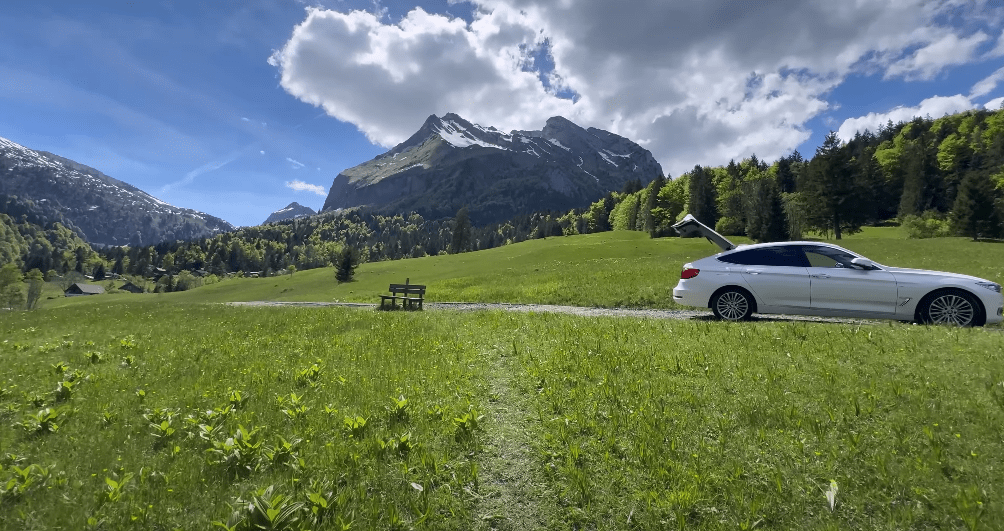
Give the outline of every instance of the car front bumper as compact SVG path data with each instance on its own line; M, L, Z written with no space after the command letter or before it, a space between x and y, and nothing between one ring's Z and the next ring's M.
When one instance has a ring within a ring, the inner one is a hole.
M980 298L986 314L986 320L985 324L996 324L1004 321L1004 294L992 292L986 293L977 290L976 292Z

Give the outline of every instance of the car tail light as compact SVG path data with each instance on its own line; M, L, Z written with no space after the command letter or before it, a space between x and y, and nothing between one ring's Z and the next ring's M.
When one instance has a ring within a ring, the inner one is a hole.
M695 277L699 274L700 270L695 268L684 268L681 273L681 279L690 279Z

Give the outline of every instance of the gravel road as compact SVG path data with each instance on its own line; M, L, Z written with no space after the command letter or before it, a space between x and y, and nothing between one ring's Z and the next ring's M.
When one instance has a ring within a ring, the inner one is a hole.
M714 320L711 310L669 310L647 309L606 308L532 304L445 302L426 302L423 307L427 310L479 311L492 310L503 310L519 312L538 312L561 313L584 316L604 316L683 320ZM288 302L266 301L230 302L233 306L253 306L346 307L366 309L376 309L379 304L342 302ZM879 321L852 319L826 318L804 316L773 315L769 316L754 316L752 321L804 321L861 324L873 324Z

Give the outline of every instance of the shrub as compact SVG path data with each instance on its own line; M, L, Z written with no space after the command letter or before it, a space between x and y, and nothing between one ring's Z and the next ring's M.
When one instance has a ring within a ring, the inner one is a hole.
M198 287L203 286L203 279L194 275L188 271L180 271L176 278L176 283L174 287L174 291L184 291Z
M947 237L952 235L952 230L950 221L943 215L935 211L927 210L921 216L911 215L905 216L901 221L901 226L905 229L908 238L915 239L943 237Z
M715 231L725 236L740 236L745 234L745 227L741 220L731 217L724 217L719 219L715 226Z

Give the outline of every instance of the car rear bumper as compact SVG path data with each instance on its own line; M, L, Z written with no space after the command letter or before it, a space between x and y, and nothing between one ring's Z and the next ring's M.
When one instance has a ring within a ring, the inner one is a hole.
M684 280L681 280L673 290L673 301L677 304L685 306L708 308L710 295L703 290L699 290L689 289Z

